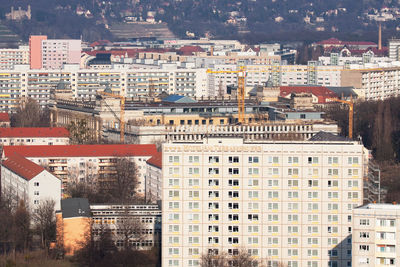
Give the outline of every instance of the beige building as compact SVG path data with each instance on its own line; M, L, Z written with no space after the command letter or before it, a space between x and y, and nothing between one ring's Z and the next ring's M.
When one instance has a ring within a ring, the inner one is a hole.
M264 141L244 142L240 139L219 138L213 139L206 139L201 143L168 143L163 145L163 197L162 266L199 266L201 255L207 253L220 253L224 251L230 255L236 255L241 248L245 248L253 257L259 259L268 266L278 266L281 262L291 267L344 266L351 266L351 253L352 209L363 203L363 177L365 149L361 143L329 134L315 136L309 141Z
M400 237L399 239L398 233L400 230L400 205L388 204L367 204L367 205L359 207L353 210L353 220L352 251L353 255L352 262L352 266L400 266L399 255Z

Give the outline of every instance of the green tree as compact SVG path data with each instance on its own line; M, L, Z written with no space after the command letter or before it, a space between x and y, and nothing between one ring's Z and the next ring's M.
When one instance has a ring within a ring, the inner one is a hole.
M90 130L85 119L81 119L76 121L72 121L67 127L70 133L70 140L72 144L86 144L92 142L92 139L90 134Z

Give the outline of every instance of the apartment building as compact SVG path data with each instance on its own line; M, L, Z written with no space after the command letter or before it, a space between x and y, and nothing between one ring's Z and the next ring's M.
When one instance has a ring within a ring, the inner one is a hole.
M400 266L399 257L399 252L400 240L398 236L398 233L400 229L400 205L392 204L372 204L372 203L357 208L353 210L353 224L352 251L353 255L352 260L352 266Z
M41 166L17 154L13 154L2 161L1 168L1 194L6 198L11 199L13 205L15 206L19 205L19 201L24 201L25 205L30 208L33 213L36 211L41 202L50 199L55 201L55 209L59 209L61 196L61 180L46 170Z
M0 110L7 111L14 111L18 106L21 99L29 97L35 99L43 108L50 104L51 92L61 83L72 92L72 98L83 98L87 99L94 98L98 90L103 90L108 86L114 93L127 97L135 97L156 95L165 92L169 94L177 94L195 97L208 97L207 84L207 77L205 69L180 69L176 68L166 69L143 69L135 70L126 68L124 69L118 69L96 70L80 69L78 64L73 65L66 65L60 70L40 70L30 69L26 66L19 66L11 70L7 70L0 74Z
M30 36L29 47L30 61L30 65L31 69L56 69L60 70L64 64L80 64L81 50L81 40L55 39L47 39L47 36Z
M23 145L69 145L69 132L66 128L60 127L13 127L11 128L0 128L0 144L4 146Z
M277 266L281 263L291 267L344 266L351 266L351 256L352 210L363 203L363 174L365 149L361 143L329 134L324 134L309 141L274 141L244 142L240 139L218 138L211 138L199 143L165 143L163 147L162 236L162 266L199 266L201 255L208 253L219 253L223 251L231 255L238 255L240 248L245 248L254 258L262 260L267 266Z
M362 97L366 100L383 100L391 97L395 97L400 95L400 67L392 67L382 68L377 68L354 70L346 70L342 71L342 75L341 86L353 86L356 90L358 95Z
M135 163L137 167L137 175L138 183L136 192L144 197L145 188L146 161L156 154L156 145L128 145L122 144L120 145L57 145L50 146L46 145L28 146L5 146L3 149L3 158L7 158L15 154L17 154L39 165L48 167L50 172L62 180L64 190L68 182L75 182L80 181L90 183L101 183L102 179L106 179L107 175L115 171L114 167L117 158L127 158Z
M400 40L398 39L390 39L388 40L389 52L389 58L396 61L400 60L400 49L399 51L400 45Z
M29 46L20 46L17 48L8 48L0 49L0 70L10 70L14 68L14 65L24 65L29 64Z

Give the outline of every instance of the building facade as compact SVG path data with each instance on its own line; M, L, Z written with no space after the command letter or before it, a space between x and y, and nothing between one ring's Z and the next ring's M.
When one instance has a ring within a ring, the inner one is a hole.
M352 250L353 255L352 266L400 266L399 257L399 252L400 240L397 234L400 228L400 205L392 204L367 204L353 210L353 225Z
M168 143L163 145L163 186L162 197L163 201L162 260L163 266L199 266L201 255L208 253L220 253L224 251L230 255L235 255L244 247L253 257L261 260L269 266L277 266L281 263L291 266L351 266L351 242L352 210L363 203L363 188L364 148L360 143L338 139L319 141L263 142L245 143L239 139L216 139L205 140L202 144L184 143Z
M4 146L23 145L69 145L69 132L66 128L58 127L47 128L47 127L14 127L10 128L0 128L0 144Z
M3 149L3 158L6 158L13 154L17 154L39 165L48 167L50 172L62 180L64 190L69 182L84 182L95 185L96 183L100 183L106 179L109 174L115 173L115 166L117 158L126 158L134 162L137 168L137 178L138 182L136 192L140 195L145 196L145 190L146 161L157 153L155 145L66 145L50 146L42 145L40 146L5 146Z
M1 192L3 197L12 199L13 205L17 206L21 200L24 201L25 205L34 213L35 213L40 204L48 199L55 201L55 208L56 210L60 208L61 193L61 180L49 172L39 165L19 155L13 154L2 161L1 170Z

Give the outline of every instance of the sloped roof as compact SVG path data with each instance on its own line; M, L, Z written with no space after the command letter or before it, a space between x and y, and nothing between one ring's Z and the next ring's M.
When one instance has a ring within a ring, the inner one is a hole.
M10 153L5 161L1 164L5 167L28 181L35 177L43 171L45 170L44 168L27 159L16 153Z
M326 99L329 98L337 98L337 95L326 87L322 86L280 86L280 95L281 97L285 97L291 94L292 93L311 93L317 97L318 97L318 103L326 103Z
M335 135L331 133L322 131L320 131L309 139L307 140L310 141L352 141L348 138L343 136Z
M183 103L196 103L197 101L189 97L180 95L171 95L161 100L164 102Z
M63 218L84 217L91 217L90 205L89 204L88 199L84 198L70 198L66 199L62 199L61 202L61 208L62 216Z
M10 128L0 128L0 137L69 137L69 132L66 128L60 127L49 127L51 128L45 127L14 127Z
M192 55L197 52L204 52L204 48L203 50L200 46L184 46L182 47L178 50L179 54L184 55Z
M54 145L50 146L46 145L32 146L4 146L3 150L6 157L12 154L17 153L24 157L94 157L103 157L107 156L110 157L114 156L118 157L131 156L151 156L157 153L156 146L153 144L117 144L115 145L104 144L100 145Z
M10 118L8 113L3 112L1 113L0 114L0 122L10 122Z
M147 159L147 163L160 169L162 168L162 154L161 152L157 152L156 154L152 156L148 161Z
M377 46L377 44L373 42L363 41L342 41L336 38L328 38L330 39L320 41L320 42L315 43L318 45L346 45L351 46L364 45Z

